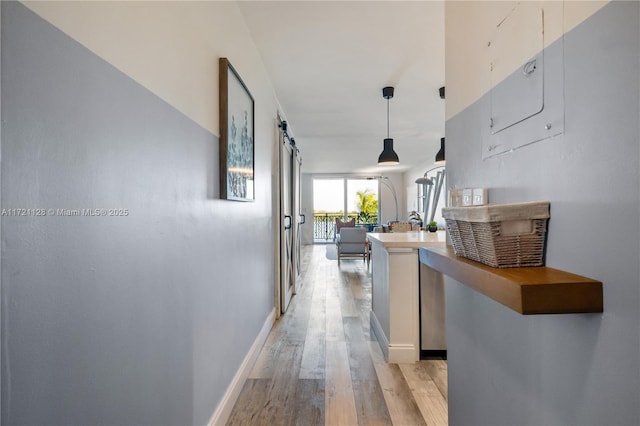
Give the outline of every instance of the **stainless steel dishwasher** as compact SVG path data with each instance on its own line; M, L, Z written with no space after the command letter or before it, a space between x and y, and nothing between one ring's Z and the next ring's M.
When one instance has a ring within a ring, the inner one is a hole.
M436 356L446 356L447 343L446 338L446 323L445 318L446 314L444 276L439 272L434 270L420 262L420 335L421 357Z

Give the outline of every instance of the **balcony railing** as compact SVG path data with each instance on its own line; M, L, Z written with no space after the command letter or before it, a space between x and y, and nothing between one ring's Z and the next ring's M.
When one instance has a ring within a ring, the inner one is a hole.
M336 229L335 222L336 218L344 221L344 217L342 213L314 213L314 219L313 223L314 227L314 240L329 241L335 239ZM366 218L358 214L347 214L347 220L356 219L356 225L368 225L371 227L377 223L378 219L377 215L370 215Z

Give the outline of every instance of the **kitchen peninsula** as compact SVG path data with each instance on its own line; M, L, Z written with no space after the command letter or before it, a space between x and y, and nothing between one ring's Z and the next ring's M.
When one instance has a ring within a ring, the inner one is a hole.
M422 339L428 339L435 342L435 349L446 349L446 341L444 335L444 292L442 275L438 272L420 264L418 251L420 247L445 246L446 231L439 231L435 233L427 232L369 233L368 238L371 244L372 282L372 308L370 314L371 329L375 334L387 361L391 363L411 363L420 360L421 339L420 314L420 287L422 282L423 300L422 324L442 324L436 329L432 326L422 330ZM424 313L425 297L432 306Z

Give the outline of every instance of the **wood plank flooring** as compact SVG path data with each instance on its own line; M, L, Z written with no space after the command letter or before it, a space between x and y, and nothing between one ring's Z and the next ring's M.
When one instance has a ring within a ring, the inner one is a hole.
M338 268L337 261L325 259L325 245L303 246L302 286L292 300L288 310L275 324L248 378L228 420L227 425L332 425L447 425L447 366L445 360L428 360L410 364L386 364L377 342L369 329L369 314L371 303L371 276L362 260L344 260Z

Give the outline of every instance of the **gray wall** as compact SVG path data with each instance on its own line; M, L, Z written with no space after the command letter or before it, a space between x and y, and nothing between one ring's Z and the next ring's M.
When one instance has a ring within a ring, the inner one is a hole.
M85 209L128 209L128 216L2 216L2 424L203 424L208 421L273 307L273 250L270 188L272 131L256 137L267 142L256 150L256 169L259 195L255 203L235 203L218 200L218 142L217 138L18 3L2 1L2 208Z
M601 280L604 285L604 314L522 316L452 280L447 278L447 317L449 361L449 424L499 425L568 425L635 425L640 424L639 259L640 254L639 169L639 35L640 16L638 2L612 2L573 30L565 35L565 133L561 136L540 142L492 159L481 161L481 129L486 123L489 94L446 122L448 187L486 186L491 188L490 199L494 203L546 200L551 202L547 257L547 265Z

